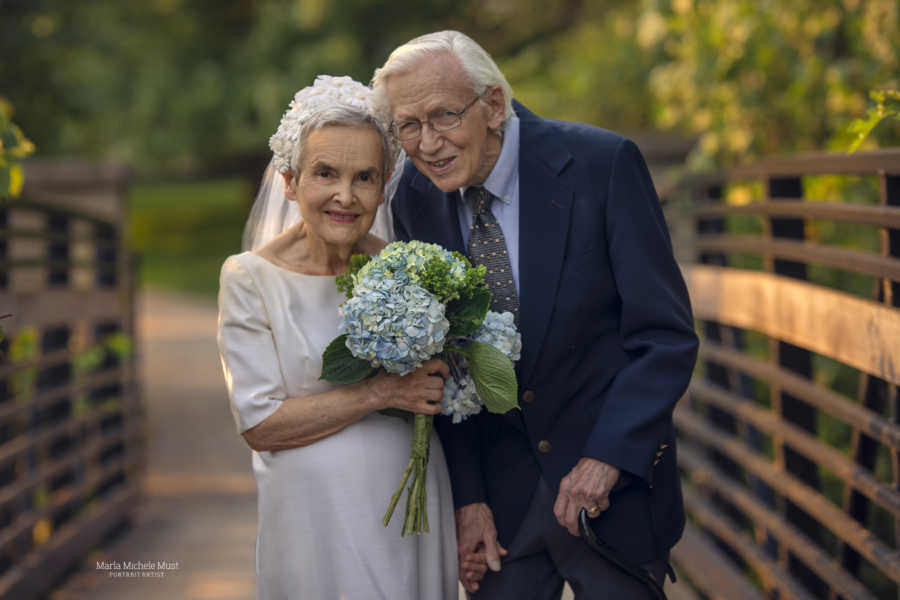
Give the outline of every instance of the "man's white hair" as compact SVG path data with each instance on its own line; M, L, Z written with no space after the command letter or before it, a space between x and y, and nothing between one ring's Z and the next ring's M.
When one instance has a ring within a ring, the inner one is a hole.
M387 81L391 75L408 71L425 57L449 53L456 57L468 79L473 91L480 96L491 86L499 86L503 93L505 105L504 116L504 125L514 114L512 106L512 88L489 54L478 43L459 31L447 30L422 35L395 49L381 68L376 69L371 83L374 93L374 100L379 110L391 111L385 88Z

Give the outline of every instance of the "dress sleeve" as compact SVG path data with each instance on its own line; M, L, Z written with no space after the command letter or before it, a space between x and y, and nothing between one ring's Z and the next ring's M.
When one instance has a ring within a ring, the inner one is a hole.
M230 401L231 409L239 434L257 425L273 413L281 404L286 397L285 386L266 308L251 273L234 257L230 257L223 265L220 277L218 329L217 341Z

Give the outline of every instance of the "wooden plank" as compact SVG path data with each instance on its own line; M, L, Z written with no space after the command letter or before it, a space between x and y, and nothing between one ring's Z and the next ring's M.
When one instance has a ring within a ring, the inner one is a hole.
M101 420L113 413L118 412L126 414L122 411L93 411L87 415L79 417L71 417L61 421L48 429L27 432L9 440L0 445L0 463L6 462L30 449L42 447L62 435L75 433L83 427L91 427Z
M5 422L19 413L29 413L33 410L42 408L67 397L89 391L93 388L118 383L126 384L130 382L131 373L124 362L113 369L109 369L87 376L83 381L71 383L42 392L27 400L15 397L6 405L0 405L0 424ZM2 454L2 444L0 444L0 454Z
M773 464L750 450L739 440L722 434L708 426L688 409L677 408L675 412L675 423L682 432L682 439L689 440L693 439L713 447L736 462L807 512L837 536L852 546L888 577L900 583L900 552L891 549L866 529L824 498L820 493L786 472L777 470Z
M55 326L65 325L77 321L105 321L120 320L129 308L120 296L121 291L113 288L87 291L61 288L51 288L33 292L24 293L10 292L0 293L0 314L13 313L12 317L3 321L5 331L12 333L26 326L33 326L40 329Z
M676 570L677 581L673 583L669 583L665 585L665 592L668 600L701 600L701 597L690 586L686 581L686 579L680 571Z
M0 490L0 507L14 501L24 494L32 490L39 485L48 481L68 469L80 464L86 464L94 462L99 454L112 445L121 442L130 443L138 435L142 434L142 427L138 424L133 423L120 430L104 433L99 433L93 436L87 444L79 446L68 454L64 459L44 461L32 472L25 478L20 477Z
M756 331L827 356L896 384L900 384L900 311L874 302L811 284L771 274L704 265L691 265L683 268L690 292L695 317Z
M40 520L46 518L52 518L54 512L114 474L141 463L140 453L132 451L126 453L91 473L85 482L74 488L63 489L55 491L47 505L37 510L31 510L18 514L14 521L0 531L0 547L5 547L25 533L31 531ZM105 498L98 498L97 502L102 503Z
M900 517L900 492L879 482L870 471L855 464L843 454L825 444L802 429L780 419L777 415L723 389L698 379L693 381L690 386L691 393L702 400L728 412L770 434L779 436L795 451L826 468L840 478L846 483L880 505L896 517Z
M133 481L106 501L92 506L85 512L59 529L49 543L38 552L32 553L0 578L0 597L21 600L29 600L41 598L51 589L61 575L74 563L82 559L109 531L118 526L122 520L128 518L138 505L139 488Z
M701 235L696 238L695 245L698 250L742 254L769 256L786 261L816 264L881 278L886 277L900 282L900 260L875 254L845 249L811 242L780 239L770 239L749 235Z
M865 433L874 439L896 450L900 450L900 425L891 423L880 415L855 403L848 398L826 387L817 384L770 363L765 363L745 354L704 339L700 346L699 354L703 359L735 369L771 384L778 385L784 390Z
M5 378L14 372L21 370L35 368L43 368L57 365L68 362L75 356L75 353L67 349L49 352L32 359L13 362L8 362L0 366L0 378ZM5 334L8 338L14 338L17 332L10 332L8 329Z
M705 218L747 215L756 215L774 217L794 217L806 219L819 219L870 225L876 227L900 228L900 208L896 207L813 201L779 200L773 198L774 202L756 202L744 205L730 205L726 204L710 205L699 205L688 212L695 218Z
M681 539L672 550L671 556L679 571L683 572L712 600L764 600L765 596L747 580L744 574L729 562L708 536L688 521Z
M893 148L849 154L839 153L807 153L788 156L775 156L765 158L754 164L735 168L728 171L727 176L730 180L752 179L775 176L779 177L813 175L873 175L883 172L891 174L900 174L900 149Z
M717 468L697 452L683 445L678 451L678 464L689 471L691 484L718 494L753 519L756 525L770 532L797 557L835 590L849 598L856 600L876 600L874 596L856 579L848 573L834 560L800 531L758 500L744 488L734 483L731 477Z
M817 600L805 589L784 569L778 565L777 560L766 555L758 545L710 503L690 487L683 489L686 508L699 524L727 544L761 576L768 591L777 590L780 598L791 600Z

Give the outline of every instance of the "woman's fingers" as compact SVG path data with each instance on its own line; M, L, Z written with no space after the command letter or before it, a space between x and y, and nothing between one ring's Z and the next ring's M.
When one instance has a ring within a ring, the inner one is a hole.
M422 370L429 375L434 374L438 374L445 379L450 375L449 367L442 359L433 358L423 363Z

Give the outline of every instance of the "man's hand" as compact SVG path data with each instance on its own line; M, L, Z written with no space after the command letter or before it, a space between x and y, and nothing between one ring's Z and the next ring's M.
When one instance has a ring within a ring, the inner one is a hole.
M559 493L554 506L554 513L559 523L575 536L580 536L578 525L578 515L581 508L588 509L588 516L595 517L609 507L609 494L619 477L619 469L594 458L583 457L569 473L561 480Z
M491 510L486 503L472 503L456 510L456 518L460 575L460 580L467 592L475 592L479 587L478 583L486 573L485 565L494 571L500 571L500 558L507 555L507 551L499 544Z

